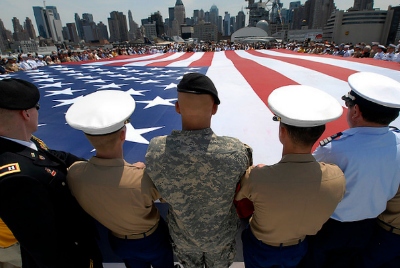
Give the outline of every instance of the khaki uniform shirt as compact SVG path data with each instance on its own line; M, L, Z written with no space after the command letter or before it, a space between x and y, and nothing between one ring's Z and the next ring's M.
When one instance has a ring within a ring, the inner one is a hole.
M250 226L255 237L265 243L276 244L293 242L303 238L307 235L313 235L317 233L324 223L328 220L343 197L345 190L345 180L343 172L336 165L317 162L311 154L290 154L285 156L275 165L254 168L241 179L241 187L235 199L249 198L254 204L255 211L250 221Z
M386 210L379 215L378 218L392 226L400 229L400 187L398 191L396 194L392 199L388 201L387 205Z
M6 69L13 72L18 71L20 70L19 66L15 63L12 64L8 63L6 65Z
M125 235L136 234L145 232L152 228L159 220L159 213L152 200L159 200L159 195L152 182L148 176L144 173L144 170L126 162L122 159L101 159L93 156L89 161L79 162L74 163L70 168L68 173L67 180L72 193L85 211L114 233Z

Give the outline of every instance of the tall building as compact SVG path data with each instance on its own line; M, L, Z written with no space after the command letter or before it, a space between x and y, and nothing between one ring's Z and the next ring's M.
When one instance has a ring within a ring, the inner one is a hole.
M180 25L185 23L185 16L186 18L185 12L185 8L182 2L182 0L177 0L174 9L174 19L176 19Z
M75 17L75 23L79 38L82 40L84 40L84 38L83 23L78 14L78 13L75 13L74 19Z
M129 32L129 40L134 40L138 39L138 33L139 27L137 23L133 20L133 18L131 10L129 10L128 13Z
M236 20L235 16L232 16L230 19L230 34L232 34L237 30L236 27Z
M169 28L172 28L172 22L174 21L175 17L174 15L175 9L174 7L169 7L168 11L169 13Z
M300 7L301 5L301 1L293 1L295 2L290 2L287 16L287 21L285 22L289 23L291 28L293 27L293 23L294 9Z
M101 20L97 25L97 29L98 35L99 40L109 40L109 37L107 27Z
M248 0L249 2L248 7L245 8L248 9L249 9L249 26L255 27L257 23L261 20L265 20L268 21L269 19L269 12L270 11L266 10L266 5L261 0L258 2L253 1L255 0Z
M15 17L13 17L12 22L14 31L13 35L13 39L16 41L20 41L29 40L29 36L27 32L28 31L25 31L19 21L20 20Z
M80 39L77 32L76 24L74 23L67 23L66 25L68 32L70 42L77 43L81 40Z
M230 14L227 12L226 11L224 16L223 23L223 35L225 36L229 36L231 34L230 23Z
M94 22L93 17L93 15L89 13L83 13L82 15L82 19L85 21L90 22Z
M270 12L270 23L273 24L282 24L281 17L281 10L283 6L283 3L280 3L280 0L277 0L273 2L272 8Z
M305 27L309 29L321 29L325 26L331 15L334 10L336 10L333 0L307 0L304 5L294 8L293 13L292 29L301 29Z
M237 16L236 17L236 30L238 30L245 27L245 22L246 18L245 14L242 9L242 11L239 11Z
M121 42L128 41L128 32L126 16L121 12L115 11L114 11L110 13L110 18L108 18L109 29L110 33L110 41L113 42L117 42L115 41Z
M155 21L156 31L156 36L160 36L164 34L164 25L162 16L160 12L158 11L154 13L148 19L150 23L154 23Z
M202 41L211 41L215 42L218 41L218 31L217 26L208 22L209 23L201 23L193 27L194 29L193 38L197 38Z
M62 42L63 40L62 29L62 25L60 17L55 6L47 6L45 8L38 6L34 6L33 9L39 33L40 36L44 38L50 38L54 40L52 41L57 41Z
M373 10L374 2L374 0L354 0L354 3L353 8L350 9L350 11L356 11L369 10Z
M34 27L30 18L28 17L26 17L26 19L24 23L24 29L28 34L29 38L34 39L36 38L36 33Z
M218 26L218 23L219 11L216 5L214 5L210 8L209 17L209 22L211 22L213 24Z
M198 10L194 10L193 13L193 23L196 24L198 23L200 15L200 11Z

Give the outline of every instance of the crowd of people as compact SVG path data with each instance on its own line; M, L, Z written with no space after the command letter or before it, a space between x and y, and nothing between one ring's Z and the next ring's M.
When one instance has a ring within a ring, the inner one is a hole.
M54 51L49 56L26 54L19 54L16 56L11 55L0 60L0 74L8 73L23 70L35 69L42 66L62 63L67 62L92 61L111 58L122 55L148 54L161 53L188 52L216 52L230 50L274 49L286 49L301 53L361 58L371 58L400 63L400 40L399 45L389 44L387 48L374 41L370 46L364 43L352 44L342 44L338 45L334 43L320 42L302 42L282 43L274 42L264 43L260 42L251 44L247 44L224 42L209 42L198 44L187 44L173 43L166 45L156 45L152 46L144 45L140 45L125 47L118 47L111 49L104 49L100 48L96 49L76 50L69 49Z
M36 268L102 268L102 257L95 240L96 234L92 219L96 219L109 230L109 243L114 253L122 259L127 267L174 268L173 253L184 268L229 268L236 255L235 238L240 226L237 210L249 207L240 205L243 200L252 205L249 224L241 234L245 267L342 267L370 268L400 267L400 130L388 126L400 115L400 83L386 76L367 72L351 74L347 81L352 91L342 97L347 109L347 121L350 128L321 141L319 147L312 153L313 146L325 131L325 124L341 117L344 108L335 98L316 88L300 85L285 86L275 89L267 99L277 125L279 140L282 144L282 159L274 165L252 164L253 149L236 138L216 135L211 128L211 121L221 103L217 88L208 76L198 73L186 73L177 86L177 101L174 108L181 118L182 130L173 130L170 135L155 137L149 143L144 163L127 163L123 157L123 145L126 138L126 126L135 108L135 103L127 91L101 90L82 97L69 108L65 117L69 126L83 132L96 151L96 155L87 160L71 154L50 149L44 142L31 135L38 129L39 91L35 85L20 79L2 79L0 85L0 261L9 262L23 267ZM168 203L169 207L165 222L154 203L156 199Z

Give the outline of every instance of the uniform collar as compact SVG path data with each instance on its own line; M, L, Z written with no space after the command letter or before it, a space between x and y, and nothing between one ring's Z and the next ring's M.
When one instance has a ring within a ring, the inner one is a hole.
M354 135L358 133L363 134L371 134L375 135L384 134L388 132L389 131L389 127L354 127L356 128L351 128L344 131L343 132L344 135Z
M101 158L94 156L92 156L89 160L89 162L95 165L113 167L119 167L129 164L123 159L119 158L107 159Z
M280 163L297 162L316 162L316 160L311 153L309 154L290 154L284 155L280 161Z
M32 149L36 151L38 151L36 144L31 141L27 142L29 141L24 141L16 139L8 138L9 137L0 136L0 137L14 142L27 147Z
M205 135L212 135L213 133L212 129L210 128L204 128L206 129L196 130L173 130L171 134L172 135L182 135L187 136L200 135L198 136Z

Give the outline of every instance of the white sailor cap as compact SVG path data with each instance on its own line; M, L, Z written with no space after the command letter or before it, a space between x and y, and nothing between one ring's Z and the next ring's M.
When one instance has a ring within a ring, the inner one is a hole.
M274 121L280 121L285 124L298 127L311 127L323 125L340 117L343 112L343 108L336 99L327 93L318 89L309 86L299 85L291 85L275 89L270 95L268 99L268 103L270 110L275 114Z
M348 77L348 83L351 88L351 90L347 96L343 96L342 99L350 98L353 102L358 103L362 102L370 106L374 105L376 109L377 108L382 107L382 108L386 107L400 109L400 83L393 79L379 74L368 72L359 72L352 75Z
M378 45L378 48L385 49L386 49L386 47L382 45Z
M22 54L21 57L23 58L27 58L28 57L27 54Z
M389 44L388 48L389 47L396 48L396 45L392 44Z
M41 55L38 55L38 58L43 58L45 56Z
M135 101L130 94L122 91L114 90L102 90L87 95L77 100L68 110L65 117L68 124L75 129L81 130L85 133L91 135L103 135L110 134L119 130L129 121L129 119L135 108Z
M378 42L374 42L370 43L374 46L375 45L377 46L381 43Z

